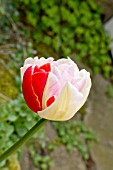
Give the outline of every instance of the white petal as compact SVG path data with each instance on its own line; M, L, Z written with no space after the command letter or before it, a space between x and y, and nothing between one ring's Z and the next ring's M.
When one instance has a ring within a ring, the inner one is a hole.
M60 59L54 62L54 66L55 64L58 68L65 67L65 69L69 69L70 71L70 76L77 76L79 74L79 70L77 64L75 63L68 57L68 59L63 59L65 58L61 59ZM67 66L67 67L66 68L66 66Z
M52 73L50 71L47 79L46 86L45 86L42 100L42 105L43 109L45 109L47 100L51 97L53 96L57 96L60 90L60 84L58 78Z
M69 83L67 83L58 96L54 102L50 106L43 110L38 112L39 116L46 119L51 120L58 120L60 121L67 120L73 117L74 115L78 110L81 106L81 104L83 100L83 96L74 86Z
M28 64L33 65L34 63L34 59L30 57L26 59L24 63L24 66Z
M59 81L61 79L62 75L59 70L54 64L53 62L51 65L51 71L58 79Z
M57 65L65 64L74 63L69 57L67 58L63 58L56 61L55 62L56 66Z
M53 72L54 69L53 69L52 70L53 73L57 76L60 82L61 86L62 89L67 82L71 82L72 78L75 77L79 76L79 70L77 66L72 60L68 58L69 59L61 59L53 62L52 65L53 63L53 68L56 68L55 69L55 71L58 71L56 72Z
M82 69L79 74L79 77L74 77L76 78L72 79L71 83L82 93L83 97L81 105L83 106L86 101L87 98L89 94L91 86L91 82L90 73L88 72L84 69Z
M71 82L72 76L73 76L73 72L71 72L71 66L66 64L61 64L63 65L59 65L58 69L60 73L61 77L59 80L61 85L61 87L62 89L67 82Z
M39 66L39 67L47 63L52 63L54 59L51 57L50 57L46 59L43 57L42 56L39 60L36 56L34 59L34 64Z
M86 81L81 91L81 93L82 93L84 97L83 98L82 104L83 106L89 94L91 86L91 82L90 73L88 71L87 74Z

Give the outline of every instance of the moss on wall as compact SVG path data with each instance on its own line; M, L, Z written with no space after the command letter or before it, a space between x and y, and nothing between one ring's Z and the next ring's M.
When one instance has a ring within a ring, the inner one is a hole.
M13 77L10 73L9 71L8 73L8 69L4 68L3 64L1 62L0 64L0 93L1 93L6 96L12 99L16 98L18 94L18 90L15 84L15 81ZM1 59L1 55L0 57Z

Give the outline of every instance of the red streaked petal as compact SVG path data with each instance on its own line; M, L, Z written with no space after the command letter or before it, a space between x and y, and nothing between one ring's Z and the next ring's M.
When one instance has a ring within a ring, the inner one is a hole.
M45 70L38 68L37 64L34 68L33 73L41 72L45 72Z
M35 112L40 111L42 109L37 95L35 93L32 86L32 66L28 68L25 72L23 78L22 89L24 97L25 100L29 108Z
M50 63L48 63L43 65L39 68L45 70L46 72L50 72L51 70L51 68Z
M38 72L39 72L39 67L36 65L34 68L33 73Z
M49 98L46 103L47 107L48 107L55 101L55 97L53 96Z
M41 105L41 109L42 107L42 99L43 93L46 83L48 77L48 73L44 72L39 72L32 75L32 83L35 94L37 95Z

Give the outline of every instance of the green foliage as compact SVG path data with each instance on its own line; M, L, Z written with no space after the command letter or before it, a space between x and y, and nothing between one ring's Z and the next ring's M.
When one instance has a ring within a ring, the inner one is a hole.
M35 149L33 145L30 145L30 154L34 164L37 170L49 170L52 165L53 167L53 162L49 155L42 154L40 153L41 147L40 150L36 151L36 147Z
M23 96L20 94L17 99L9 101L6 105L5 103L1 108L0 121L0 154L1 154L6 150L13 144L29 130L39 119L38 115L34 114L26 105L24 101ZM1 167L3 163L3 162L0 165Z
M8 67L11 68L16 68L18 72L18 68L20 72L20 67L24 65L23 64L26 58L30 57L35 54L32 53L36 52L35 53L37 52L33 50L33 46L32 42L28 41L30 42L26 42L23 40L21 40L19 44L16 44L14 48L15 48L14 52L10 54L10 60L8 64Z
M72 150L75 146L80 152L84 160L87 160L89 156L88 148L87 143L92 142L90 141L95 141L95 139L94 132L90 130L87 129L83 122L79 121L75 121L77 120L69 122L62 123L57 122L53 123L54 126L57 131L58 137L59 142L60 142L66 145L66 146L68 150L68 151L72 151Z
M81 61L85 64L92 68L93 72L96 73L98 72L103 74L107 79L110 75L111 69L111 60L109 56L108 52L110 48L109 45L111 40L105 33L101 19L102 10L98 7L94 1L90 0L72 0L68 1L62 0L61 2L56 0L54 1L50 1L42 0L44 1L34 0L33 1L27 0L18 0L16 1L7 1L4 5L4 1L3 1L0 9L1 13L1 20L0 25L7 31L7 26L9 25L15 28L15 22L17 23L17 27L14 31L18 35L27 39L29 38L33 39L37 49L38 49L40 44L45 44L49 48L53 48L55 52L58 56L60 52L61 57L71 55L75 57ZM45 57L47 52L44 52ZM21 59L21 54L19 55Z
M34 39L35 43L39 44L43 43L50 47L54 49L56 53L60 53L61 57L67 56L72 54L76 54L76 58L91 67L94 73L101 72L104 76L108 78L110 74L111 70L110 66L111 62L109 55L108 55L110 39L105 33L103 27L101 19L101 14L102 12L100 8L96 5L94 1L90 0L85 1L77 0L72 0L68 1L62 0L62 2L56 1L50 1L42 0L44 1L35 0L31 1L27 0L23 0L19 1L16 1L16 3L12 3L13 8L17 10L22 12L19 15L18 20L25 24L30 26L30 37Z

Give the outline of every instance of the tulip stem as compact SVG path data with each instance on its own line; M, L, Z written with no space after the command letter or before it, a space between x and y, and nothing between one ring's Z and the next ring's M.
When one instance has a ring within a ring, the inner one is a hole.
M1 162L7 158L9 156L15 152L25 143L40 129L47 121L46 119L40 119L26 134L19 140L10 148L3 153L0 157L0 162Z

